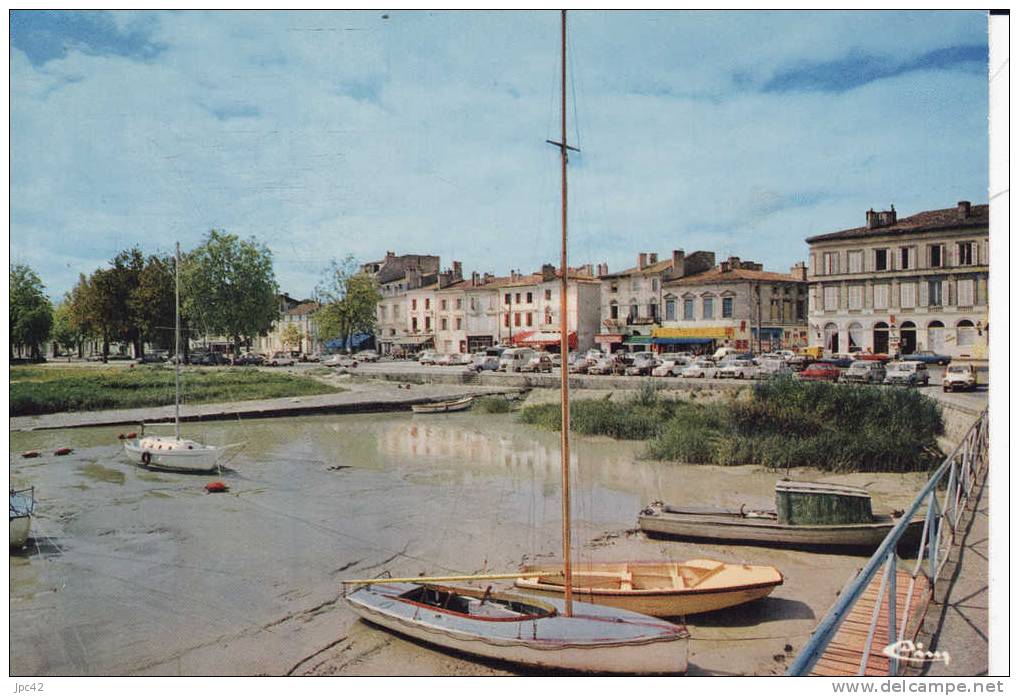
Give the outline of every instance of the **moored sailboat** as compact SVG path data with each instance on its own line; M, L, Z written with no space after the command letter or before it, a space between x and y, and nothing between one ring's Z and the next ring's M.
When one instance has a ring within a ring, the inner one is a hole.
M175 257L175 433L173 438L156 435L143 435L135 441L129 439L124 442L125 452L144 466L168 471L189 472L211 472L219 469L223 455L238 444L223 446L208 445L193 440L180 438L180 369L181 364L180 339L180 251L178 242Z

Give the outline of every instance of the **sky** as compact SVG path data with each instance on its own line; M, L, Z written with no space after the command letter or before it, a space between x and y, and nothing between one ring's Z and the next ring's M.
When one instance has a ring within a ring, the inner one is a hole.
M184 12L12 11L10 17L10 261L34 267L54 300L121 250L137 244L145 254L195 247L211 228L261 240L272 250L280 289L307 298L332 258L380 259L387 252L440 254L443 267L462 260L466 272L532 271L559 259L559 151L544 141L559 138L559 12ZM955 205L958 200L987 203L987 17L983 12L575 12L569 13L568 140L582 151L570 156L569 211L571 265L607 262L612 272L635 265L637 253L705 250L763 262L768 270L784 271L807 256L806 236L863 225L865 210L895 206L900 215Z

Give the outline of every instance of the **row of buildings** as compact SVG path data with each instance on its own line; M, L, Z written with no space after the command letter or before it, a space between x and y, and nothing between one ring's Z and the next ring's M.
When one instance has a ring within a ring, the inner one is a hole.
M844 352L856 347L877 352L912 352L923 348L958 356L985 357L987 344L988 206L962 202L952 208L927 211L898 220L896 211L867 211L864 226L808 237L809 259L783 273L764 270L761 264L734 257L717 260L714 252L673 250L669 255L640 252L633 267L612 273L604 263L567 269L570 348L651 349L659 352L712 350L721 345L764 350L786 347L822 346L826 352ZM429 348L442 352L471 352L495 344L558 348L561 271L550 264L533 273L465 274L457 260L444 270L437 255L397 255L390 251L383 259L364 264L362 269L376 278L381 296L377 309L376 346L384 353L401 354Z

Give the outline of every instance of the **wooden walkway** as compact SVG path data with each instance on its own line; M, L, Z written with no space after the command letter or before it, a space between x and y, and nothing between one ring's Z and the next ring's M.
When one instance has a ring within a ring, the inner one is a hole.
M812 671L812 676L831 676L840 677L858 675L876 599L884 574L882 567L869 584L839 628L836 634ZM882 652L887 643L888 627L887 597L885 597L877 621L877 626L864 674L868 676L884 676L888 674L889 660ZM917 578L911 601L910 619L904 639L915 640L930 600L930 587L926 576L920 574ZM896 625L901 625L908 590L911 578L909 572L899 569L896 578Z

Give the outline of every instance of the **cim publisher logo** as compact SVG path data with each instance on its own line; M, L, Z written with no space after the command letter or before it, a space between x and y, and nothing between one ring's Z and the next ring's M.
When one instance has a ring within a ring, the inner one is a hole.
M929 663L942 662L947 666L950 662L950 654L946 651L933 651L925 650L923 644L919 642L915 643L910 640L904 640L888 645L881 652L890 658L894 658L900 661L915 665L921 665Z

